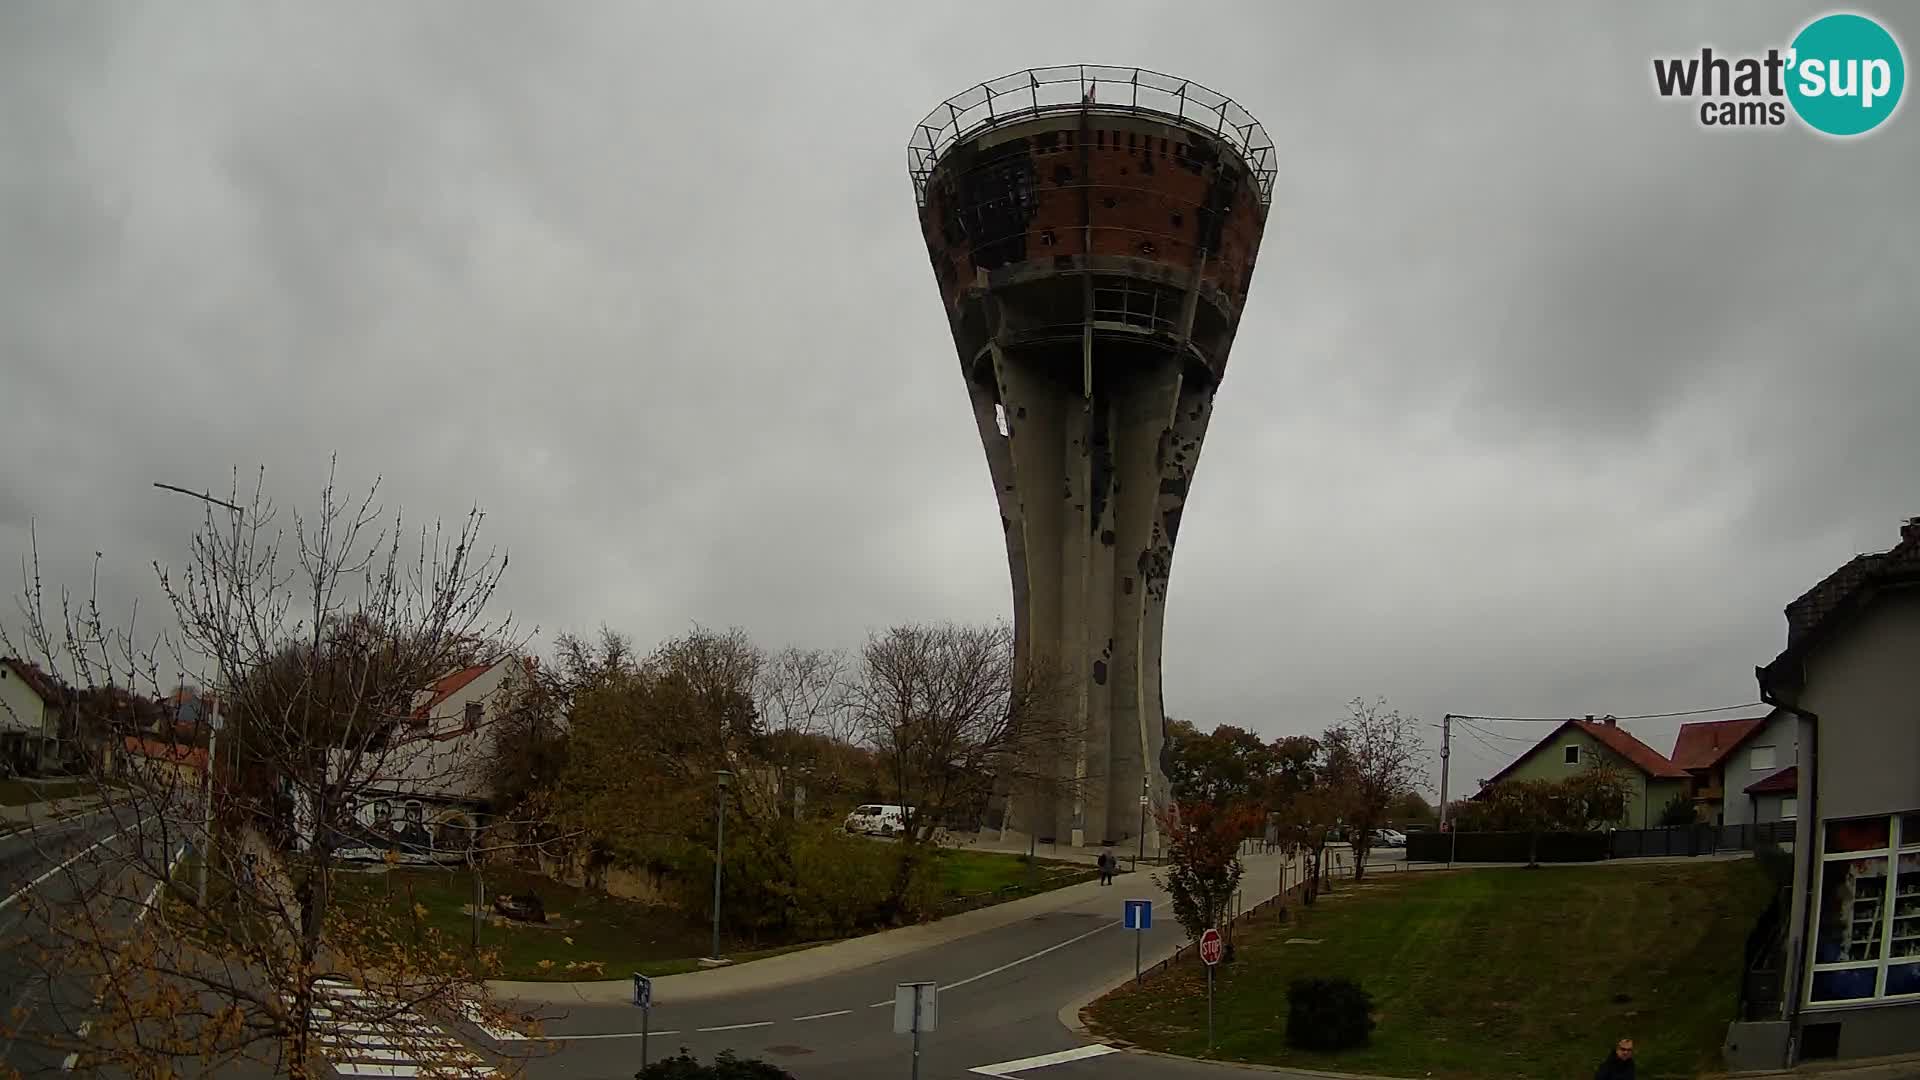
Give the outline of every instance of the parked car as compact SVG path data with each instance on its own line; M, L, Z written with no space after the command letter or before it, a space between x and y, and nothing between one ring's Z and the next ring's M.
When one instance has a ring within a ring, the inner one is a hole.
M1375 833L1375 845L1388 848L1404 848L1408 842L1405 834L1393 829L1383 829Z
M903 831L906 808L898 805L869 804L857 807L845 820L844 827L848 832L872 835L895 836Z

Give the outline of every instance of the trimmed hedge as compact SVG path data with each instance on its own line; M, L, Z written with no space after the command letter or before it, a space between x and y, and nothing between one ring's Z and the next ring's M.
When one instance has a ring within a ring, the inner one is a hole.
M1289 1046L1299 1049L1323 1051L1336 1051L1366 1045L1374 1026L1371 995L1349 979L1331 979L1296 979L1289 985L1286 1039Z
M1456 862L1528 862L1532 837L1529 833L1461 832L1453 834L1435 832L1408 835L1406 859L1411 862L1447 862L1451 846ZM1579 862L1604 860L1611 855L1608 834L1598 832L1578 833L1538 833L1537 856L1539 862Z

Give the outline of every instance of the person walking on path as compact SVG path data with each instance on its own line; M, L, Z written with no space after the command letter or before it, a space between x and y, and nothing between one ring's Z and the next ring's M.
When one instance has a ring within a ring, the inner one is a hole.
M1632 1038L1621 1038L1600 1065L1594 1075L1594 1080L1635 1080L1634 1045Z
M1117 860L1111 851L1103 851L1098 858L1097 863L1100 875L1100 882L1102 886L1110 885L1117 868Z

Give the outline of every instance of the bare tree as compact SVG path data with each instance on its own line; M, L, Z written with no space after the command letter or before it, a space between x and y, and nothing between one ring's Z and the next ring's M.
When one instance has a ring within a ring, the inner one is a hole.
M20 644L63 682L75 688L163 691L166 673L214 668L217 711L175 716L158 733L109 732L107 745L91 755L108 837L60 865L63 904L40 906L18 954L31 957L53 1016L36 1016L13 1033L73 1054L76 1067L150 1077L253 1061L295 1078L317 1075L345 1029L378 1030L395 1054L418 1061L426 1074L480 1063L443 1028L450 1020L526 1030L489 1001L484 981L493 959L366 889L350 888L342 852L366 841L370 805L397 781L423 791L452 791L474 782L475 757L449 751L484 739L485 709L444 718L425 707L425 691L449 672L518 657L510 623L487 614L507 558L480 546L481 513L411 533L376 505L377 484L361 498L344 498L330 475L314 512L280 527L261 478L245 496L236 481L229 499L212 500L184 568L157 571L176 626L142 643L135 620L110 628L94 594L82 604L64 591L50 603L40 579L37 549L27 577ZM478 821L461 820L470 849L486 847Z
M898 801L904 808L903 838L910 846L931 843L937 828L973 813L985 804L997 782L1012 788L1071 784L1057 764L1077 750L1085 729L1066 708L1062 680L1048 668L1015 664L1012 629L1004 625L970 626L950 624L900 626L868 638L849 688L851 718L864 740L876 750Z
M1356 697L1349 704L1349 716L1327 732L1321 741L1325 749L1324 777L1344 805L1344 824L1352 845L1356 881L1362 878L1377 832L1389 822L1396 799L1423 781L1426 749L1418 733L1419 720L1388 709L1383 699L1370 703Z

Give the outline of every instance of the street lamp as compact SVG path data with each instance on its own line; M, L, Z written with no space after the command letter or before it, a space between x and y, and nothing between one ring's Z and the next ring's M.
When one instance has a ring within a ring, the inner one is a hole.
M716 798L716 835L711 959L721 959L720 942L720 932L724 838L725 794L733 774L726 770L718 770L716 774L717 779Z
M217 756L217 739L224 722L221 713L222 698L227 694L223 641L216 651L216 685L212 698L212 709L209 720L209 741L204 771L203 814L203 835L196 876L197 902L203 909L206 905L208 890L208 865L212 857L214 778ZM210 505L225 508L234 514L232 558L238 558L243 508L235 504L173 485L155 482L154 487L192 497ZM229 616L230 596L223 598L222 618ZM239 567L229 567L228 580L232 580Z
M1149 787L1149 778L1143 774L1142 792L1139 798L1140 812L1140 821L1138 835L1138 852L1135 865L1136 872L1140 863L1144 861L1144 846L1146 817L1150 802Z

